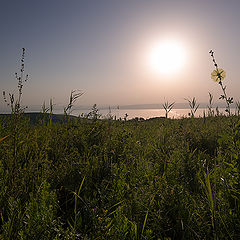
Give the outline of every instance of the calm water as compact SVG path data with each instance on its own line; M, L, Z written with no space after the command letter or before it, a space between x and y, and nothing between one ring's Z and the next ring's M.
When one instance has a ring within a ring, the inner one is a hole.
M111 109L110 115L115 116L118 120L121 116L123 119L126 113L128 115L127 119L131 119L137 117L141 117L145 119L156 117L165 117L165 113L164 109ZM177 118L188 117L188 113L191 111L188 109L174 109L167 115L171 118ZM77 116L78 116L82 114L86 114L90 112L92 110L73 110L71 114ZM109 116L109 110L107 109L102 109L98 111L102 118ZM207 112L207 110L202 108L196 111L195 116L195 117L199 117L203 116L203 111ZM53 112L56 114L63 114L63 110L57 110ZM219 110L223 114L225 109L219 109Z
M133 119L131 118L141 117L145 119L156 117L165 117L165 113L164 109L111 109L111 113L110 111L111 116L115 117L115 115L117 119L122 118L124 118L127 113L127 119ZM188 115L190 111L189 109L174 109L168 113L168 117L171 118L178 118L186 117L190 116ZM88 114L91 110L92 109L87 109L89 110L73 110L71 114L72 115L79 116ZM99 113L101 116L101 118L107 118L109 115L109 109L101 109L100 108ZM208 109L200 108L195 112L195 117L202 117L204 110L206 113ZM56 110L56 109L52 112L55 114L63 114L63 110ZM33 109L29 109L25 112L39 112L41 111ZM219 108L220 113L225 113L225 109L223 108ZM8 111L2 111L2 113L11 113ZM230 112L235 113L234 109L233 108Z

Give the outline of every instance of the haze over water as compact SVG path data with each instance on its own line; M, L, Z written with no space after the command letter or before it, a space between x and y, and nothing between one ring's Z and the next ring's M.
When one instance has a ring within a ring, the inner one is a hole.
M140 108L136 109L132 108L131 109L127 108L121 108L119 109L115 107L111 107L109 112L109 108L100 108L98 112L99 116L99 118L103 118L102 119L111 117L114 119L124 119L127 113L127 119L141 118L148 119L158 117L165 117L165 110L161 108L157 109L158 108L146 108L142 109ZM190 116L190 109L184 108L178 108L171 110L168 114L168 118L172 118L176 119L188 117ZM77 108L78 109L74 108L70 115L78 116L82 116L86 117L91 111L91 107L84 107L83 109ZM207 115L208 109L206 108L198 108L195 114L195 117L203 117L204 115L204 110L206 115ZM57 108L58 109L53 109L53 113L56 114L64 114L64 113L63 109ZM36 113L41 111L34 109L36 108L29 108L27 112L32 112ZM219 108L220 115L221 114L225 114L225 108ZM5 110L1 112L10 114L10 110ZM232 113L235 113L235 109L233 108L231 109ZM215 111L215 115L216 113L216 109L212 109Z

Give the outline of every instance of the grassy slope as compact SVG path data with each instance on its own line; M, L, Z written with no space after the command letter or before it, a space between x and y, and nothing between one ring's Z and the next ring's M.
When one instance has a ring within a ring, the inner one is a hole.
M24 116L28 119L29 119L30 124L34 124L33 125L37 124L37 123L45 118L45 119L49 119L50 115L49 113L45 113L45 114L38 112L32 112L28 113L24 113ZM65 119L64 114L52 114L52 123L60 123L64 121ZM0 118L2 118L9 119L11 116L11 114L0 114ZM72 116L70 116L71 119L75 119L78 117L70 115Z
M121 122L117 121L88 121L84 119L78 119L63 123L51 124L47 115L45 119L33 125L22 119L15 122L10 118L7 123L2 119L0 129L0 137L9 136L0 142L0 238L5 239L236 239L240 236L239 165L240 136L239 119L235 117L214 117L202 119L181 119L177 120L159 119L138 122L134 121Z

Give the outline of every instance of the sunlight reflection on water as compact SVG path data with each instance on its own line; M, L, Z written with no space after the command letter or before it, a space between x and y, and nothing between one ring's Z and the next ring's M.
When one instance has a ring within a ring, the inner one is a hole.
M165 117L165 110L163 109L119 109L113 108L110 113L108 109L99 109L98 113L100 114L101 118L109 118L110 114L114 119L124 118L127 113L127 119L132 119L137 117L147 119L157 117ZM174 118L176 119L189 117L190 110L188 109L172 109L168 114L168 118ZM86 116L90 111L91 113L91 109L87 109L81 110L77 109L73 109L73 110L70 115L79 116ZM195 117L203 117L205 111L206 117L207 115L208 109L200 108L195 112ZM64 114L63 110L57 109L53 109L53 113L56 114ZM39 109L28 109L24 112L40 112ZM221 114L225 114L225 108L219 108L220 115ZM10 113L9 109L8 111L2 111L0 112L4 114L6 113ZM235 114L235 110L231 109L231 113ZM216 111L214 108L215 113L216 115Z
M128 115L127 119L137 118L136 117L141 118L139 117L146 119L157 117L165 117L165 110L163 109L111 109L111 113L110 111L111 116L115 117L116 115L116 119L123 118L124 118L126 113ZM189 117L190 110L188 109L173 109L168 113L168 117L171 118L178 118ZM86 114L90 112L92 110L72 110L72 115L78 116L82 114ZM203 117L204 113L208 113L206 109L201 108L196 111L195 116L196 117ZM102 118L105 118L109 116L109 110L107 109L100 109L99 112L100 113ZM57 110L53 112L56 114L61 114L64 112L62 111ZM220 113L224 113L224 109L219 109Z

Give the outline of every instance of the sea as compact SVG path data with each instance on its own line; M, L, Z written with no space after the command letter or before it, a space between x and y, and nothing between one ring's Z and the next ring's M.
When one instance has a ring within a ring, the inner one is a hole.
M119 107L110 108L104 107L106 108L99 108L97 112L98 116L103 119L111 117L114 119L124 119L124 118L128 119L140 118L147 119L159 117L165 117L165 110L161 108L136 108L132 107L118 108ZM173 108L168 114L168 118L176 119L185 118L191 116L189 108ZM86 116L92 111L92 107L85 107L83 108L73 108L70 114L76 116ZM205 112L206 117L209 109L205 108L198 108L194 115L196 117L203 117ZM25 112L41 112L40 108L30 107L25 110ZM63 108L57 108L53 109L53 114L64 114ZM226 114L225 108L219 108L218 110L220 114ZM3 113L10 113L8 109L0 112ZM231 113L235 114L235 109L231 109ZM213 108L215 114L217 113L216 108Z
M99 118L103 118L102 119L111 117L114 119L122 119L127 118L129 121L129 119L140 118L147 119L159 117L165 117L165 110L163 109L149 109L143 108L145 109L99 109L98 112ZM185 109L172 109L168 114L168 118L176 119L185 118L191 116L190 111L190 109L189 109L183 108ZM80 110L78 109L74 109L71 111L71 115L78 116L86 116L93 110L89 109L84 109ZM198 108L194 115L196 117L202 117L208 113L208 109L204 108ZM56 114L63 114L63 110L54 110L53 113ZM225 114L225 108L220 108L218 109L220 114ZM232 109L232 113L234 113L234 109ZM216 109L214 109L215 113L216 115Z

